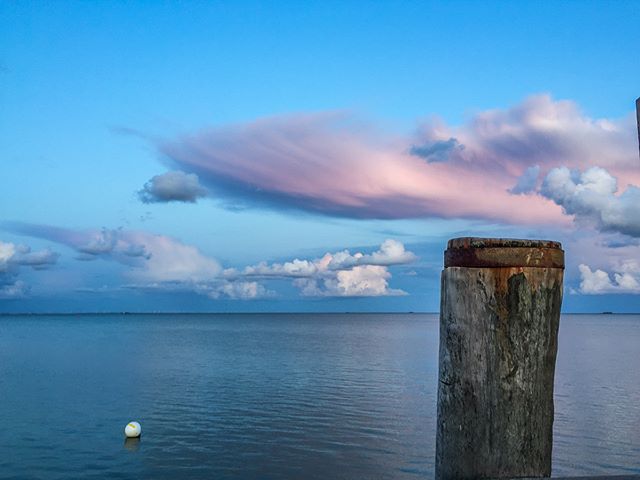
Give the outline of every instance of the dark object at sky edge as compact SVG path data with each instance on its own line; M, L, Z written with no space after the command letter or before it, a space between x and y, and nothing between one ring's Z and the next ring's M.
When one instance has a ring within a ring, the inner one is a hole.
M637 123L638 133L639 151L639 155L640 153L640 97L636 99L636 111Z

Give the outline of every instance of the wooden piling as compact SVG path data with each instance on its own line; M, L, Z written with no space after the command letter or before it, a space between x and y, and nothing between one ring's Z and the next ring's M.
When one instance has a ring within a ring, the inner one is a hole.
M553 392L558 330L563 286L564 253L559 242L505 239L459 238L449 240L441 282L440 337L437 434L436 443L436 476L438 480L551 476Z

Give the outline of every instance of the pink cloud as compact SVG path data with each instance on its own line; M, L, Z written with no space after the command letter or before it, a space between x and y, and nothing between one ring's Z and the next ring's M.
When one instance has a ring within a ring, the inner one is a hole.
M573 168L600 165L631 183L640 183L634 122L632 117L619 120L594 120L584 116L572 101L553 101L548 95L530 97L511 109L480 112L463 125L452 127L436 120L425 123L411 137L386 135L368 125L358 124L344 114L328 113L271 117L244 124L210 129L160 144L159 148L172 166L189 173L194 173L213 191L212 195L236 206L254 206L297 209L322 214L355 218L411 218L430 217L478 219L517 224L569 224L559 205L539 195L511 193L523 175L530 190L535 190L551 167L563 166ZM537 180L531 172L538 172L541 178Z

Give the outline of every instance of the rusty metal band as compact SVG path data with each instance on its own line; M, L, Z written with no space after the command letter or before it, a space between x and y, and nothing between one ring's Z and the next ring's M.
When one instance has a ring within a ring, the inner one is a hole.
M553 268L564 269L564 251L558 248L536 247L493 247L471 248L448 248L444 254L444 267L496 268L519 267Z

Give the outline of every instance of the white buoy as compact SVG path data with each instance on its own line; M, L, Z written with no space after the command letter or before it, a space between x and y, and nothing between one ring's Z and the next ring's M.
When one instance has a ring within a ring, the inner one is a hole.
M131 438L135 438L140 436L141 434L141 425L137 422L134 421L127 424L125 428L125 433L126 437Z

